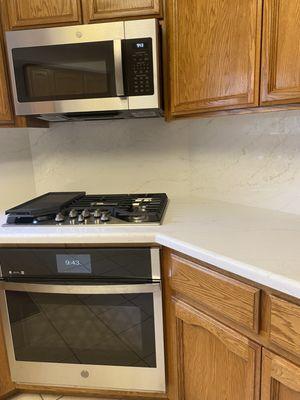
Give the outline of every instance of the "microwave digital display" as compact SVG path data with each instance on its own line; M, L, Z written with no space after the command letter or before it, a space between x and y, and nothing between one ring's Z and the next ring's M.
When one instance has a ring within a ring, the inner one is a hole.
M87 254L56 254L57 269L58 273L67 274L91 274L92 272L91 260L91 256Z
M144 49L148 49L148 43L145 41L141 42L134 42L133 44L133 48L136 49L140 49L140 50Z

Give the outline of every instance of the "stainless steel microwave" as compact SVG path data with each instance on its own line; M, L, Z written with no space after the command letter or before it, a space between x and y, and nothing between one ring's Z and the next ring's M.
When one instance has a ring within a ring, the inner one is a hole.
M137 20L31 30L6 32L7 47L16 115L31 115L50 121L57 121L83 119L95 119L133 117L148 117L161 115L161 102L159 68L159 39L158 22L154 19Z

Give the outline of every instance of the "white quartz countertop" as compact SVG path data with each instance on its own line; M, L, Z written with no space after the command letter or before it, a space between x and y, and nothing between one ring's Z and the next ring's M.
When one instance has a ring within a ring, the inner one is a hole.
M75 227L53 226L49 227L33 226L16 226L0 227L0 244L22 244L93 243L106 244L131 243L155 243L163 245L236 274L295 297L300 298L300 216L257 208L204 199L184 200L170 200L163 225L159 226L91 226ZM5 223L5 216L0 214L0 224Z

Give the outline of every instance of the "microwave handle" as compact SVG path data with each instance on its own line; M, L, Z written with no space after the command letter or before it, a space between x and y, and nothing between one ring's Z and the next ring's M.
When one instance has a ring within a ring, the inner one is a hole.
M115 72L115 77L116 93L118 97L124 96L124 86L123 75L122 54L122 47L121 40L114 40L113 43L114 60Z
M84 294L110 294L153 293L162 291L160 283L131 284L107 285L76 285L76 283L66 285L60 284L38 283L29 283L7 282L2 282L0 285L0 289L5 290L33 293L62 294L73 294L77 295Z

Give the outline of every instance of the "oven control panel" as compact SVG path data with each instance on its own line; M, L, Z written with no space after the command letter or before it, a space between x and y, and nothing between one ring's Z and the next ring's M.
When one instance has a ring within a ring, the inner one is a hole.
M125 92L127 96L134 96L153 95L154 93L153 59L152 48L152 38L142 38L140 39L129 39L123 41L123 55L124 53L123 64L125 77Z
M104 281L113 282L116 280L124 282L145 281L160 280L160 271L159 248L141 247L108 247L110 248L103 247L99 248L0 248L0 279L11 280L34 278L44 279L77 278L83 279L88 278L97 278Z

